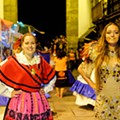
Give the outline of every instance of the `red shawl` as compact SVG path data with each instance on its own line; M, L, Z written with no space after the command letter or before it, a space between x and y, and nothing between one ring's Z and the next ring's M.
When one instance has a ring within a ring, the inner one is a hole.
M49 83L50 79L51 81L55 74L55 72L49 64L40 56L40 64L36 64L31 66L26 66L28 65L21 64L17 61L15 57L8 57L8 61L1 66L0 69L0 81L1 81L7 85L15 89L21 89L25 91L32 92L39 91L41 83L45 84ZM32 74L31 71L32 67L34 69L36 74Z

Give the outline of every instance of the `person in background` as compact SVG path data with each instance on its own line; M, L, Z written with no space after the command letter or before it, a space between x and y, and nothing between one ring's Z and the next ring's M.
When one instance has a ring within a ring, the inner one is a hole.
M6 59L7 57L11 55L11 49L9 48L4 47L3 50L2 61Z
M16 53L20 53L22 49L21 48L21 40L22 36L16 40L13 45L13 48L12 55L15 55Z
M50 88L54 85L56 78L54 69L44 60L42 56L36 54L36 37L30 33L26 33L21 39L21 45L22 51L12 56L9 56L5 61L1 62L0 73L0 84L4 85L0 91L3 91L3 88L7 87L6 88L8 92L6 93L0 92L2 95L10 97L9 101L7 105L6 110L4 117L4 120L13 120L22 119L20 120L28 119L28 120L32 119L47 120L51 120L53 119L50 108L49 104L45 96L44 91L48 92L46 87L49 87L50 84ZM43 87L42 89L42 84L47 85Z
M53 49L53 55L56 56L57 52L57 51L62 50L66 52L67 52L68 48L67 50L68 45L67 47L67 41L65 36L61 35L59 36L61 37L56 36L55 40L54 38Z
M83 108L90 109L94 110L93 109L95 104L96 97L95 90L92 88L91 87L83 78L81 75L78 75L77 79L74 83L70 89L73 93L73 96L74 94L76 98L75 103L77 105ZM92 66L85 63L86 61L84 63L84 61L79 65L78 70L79 72L79 68L82 67L82 69L83 69L85 73L90 74L89 71L89 67L90 67ZM91 75L91 79L92 80L94 81L94 78L92 76L93 76L95 75Z
M49 64L50 62L50 51L47 46L44 46L44 49L42 50L39 49L37 53L41 55Z
M57 79L55 84L56 92L56 96L60 97L61 98L62 98L65 91L65 87L67 87L68 83L67 67L67 63L68 59L66 55L66 52L62 50L58 50L55 57L54 58L55 66L54 70L55 68Z
M90 56L94 62L94 68L93 68L95 72L95 83L92 81L91 80L89 76L87 76L85 72L80 67L79 71L82 76L91 87L96 90L96 101L94 110L95 112L95 118L98 120L119 120L120 118L120 76L120 34L120 27L117 23L113 22L109 22L104 28L98 41L98 43L96 47L93 52L91 52Z
M69 60L69 67L72 72L76 67L76 53L75 53L73 48L70 48L70 50L68 54Z
M84 108L85 108L89 109L88 108L93 110L95 103L96 96L95 91L84 79L81 75L80 73L79 76L78 76L76 81L74 83L70 89L76 97L76 99L75 103L80 106ZM79 64L78 69L78 73L80 68L81 69L82 69L87 76L90 76L91 80L93 80L93 82L95 82L94 77L94 72L91 73L91 66L93 69L93 65L92 61L93 62L90 58L88 54L90 50L88 49L94 49L95 45L96 47L97 41L92 41L88 43L85 43L84 47L83 45L83 51L81 52L81 56L82 62Z

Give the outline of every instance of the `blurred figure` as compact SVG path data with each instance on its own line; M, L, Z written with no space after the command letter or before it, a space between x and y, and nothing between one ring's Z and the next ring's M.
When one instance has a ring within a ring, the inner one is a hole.
M68 54L69 62L69 67L72 72L76 67L76 54L73 48L70 48L70 50Z
M65 87L69 86L68 85L68 80L67 69L67 65L68 57L66 56L66 52L62 50L58 50L55 58L54 59L55 64L55 68L57 79L55 84L56 92L56 96L60 97L61 98L62 98L65 90Z
M84 79L80 74L77 78L77 79L74 83L70 89L76 97L75 105L76 103L77 105L82 107L83 106L87 106L85 107L89 106L93 109L95 105L96 95L94 89L89 86L89 85ZM90 74L90 71L89 70L91 66L91 64L87 65L86 66L85 62L83 62L79 65L78 69L78 71L81 66L87 74ZM91 81L92 79L94 83L95 82L94 77L94 71L91 76Z

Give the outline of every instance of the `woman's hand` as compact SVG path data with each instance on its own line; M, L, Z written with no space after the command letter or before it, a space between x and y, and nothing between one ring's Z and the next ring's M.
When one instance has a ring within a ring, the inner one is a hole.
M95 83L91 83L91 85L90 86L94 89L96 90L97 88Z
M40 88L39 93L41 94L45 94L45 92L43 88Z
M11 97L16 97L21 94L22 90L13 90L11 94Z

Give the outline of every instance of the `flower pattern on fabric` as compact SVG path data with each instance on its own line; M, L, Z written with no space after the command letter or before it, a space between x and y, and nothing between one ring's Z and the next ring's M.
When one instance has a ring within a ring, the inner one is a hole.
M109 65L108 64L106 68L106 66L102 66L100 74L100 83L101 83L103 87L101 91L98 94L95 107L95 117L99 119L100 120L120 120L120 65L117 64L113 67L112 67Z

